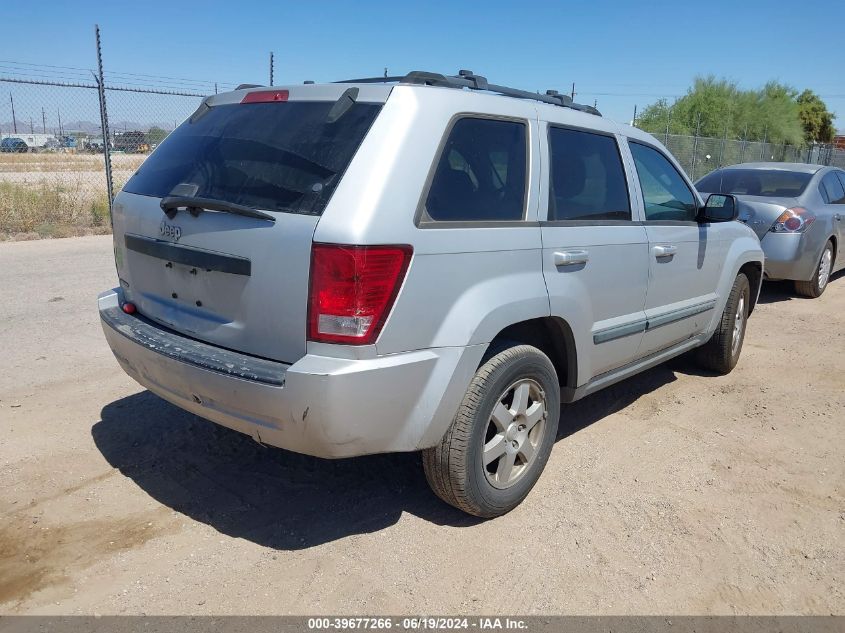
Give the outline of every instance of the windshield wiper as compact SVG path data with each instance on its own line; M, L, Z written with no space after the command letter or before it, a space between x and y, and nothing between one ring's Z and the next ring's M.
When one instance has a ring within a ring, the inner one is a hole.
M237 215L275 222L275 217L267 213L242 205L209 198L186 196L167 196L161 200L160 206L169 219L173 219L180 208L186 208L195 218L203 210L209 210L229 213Z

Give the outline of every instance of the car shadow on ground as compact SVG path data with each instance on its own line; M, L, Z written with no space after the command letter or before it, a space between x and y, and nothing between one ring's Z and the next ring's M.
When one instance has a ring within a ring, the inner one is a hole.
M481 522L441 502L428 488L418 453L376 455L342 460L323 460L257 444L250 437L214 424L179 409L146 390L106 405L92 431L93 440L108 462L162 504L233 537L246 539L267 547L284 550L302 549L356 534L375 532L396 523L405 511L436 524L463 527ZM675 380L674 368L683 371L685 364L662 365L563 408L558 441L633 403L638 398Z
M796 293L793 281L767 281L763 283L758 302L761 304L767 304L793 300L813 300L815 299L801 296ZM830 276L829 284L844 283L845 277L845 270L842 270Z

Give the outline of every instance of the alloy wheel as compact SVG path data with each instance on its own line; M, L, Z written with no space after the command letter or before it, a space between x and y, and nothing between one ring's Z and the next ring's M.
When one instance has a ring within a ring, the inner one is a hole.
M486 478L491 485L500 489L507 488L518 482L528 471L537 458L537 454L542 443L546 427L547 410L545 393L535 381L528 379L521 379L509 386L499 397L491 415L485 434L482 456L482 461Z
M832 265L832 253L830 249L826 248L823 253L819 266L818 273L818 286L819 290L823 290L828 282Z

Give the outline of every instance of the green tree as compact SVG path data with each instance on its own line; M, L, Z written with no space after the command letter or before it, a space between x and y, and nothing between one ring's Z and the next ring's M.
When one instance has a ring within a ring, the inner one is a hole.
M148 144L152 145L156 145L162 142L166 137L169 133L165 130L161 128L156 126L152 126L146 134L146 140Z
M833 123L833 114L828 110L826 105L820 97L810 90L804 90L798 97L799 117L803 130L805 142L809 144L817 142L828 143L832 141L835 134Z
M645 109L636 122L641 128L652 133L664 133L669 123L670 134L694 134L698 130L700 135L713 137L744 138L751 140L766 140L777 143L800 144L804 138L799 116L795 89L777 82L769 82L760 90L742 90L732 81L708 76L697 77L688 92L670 105L666 99L659 100Z

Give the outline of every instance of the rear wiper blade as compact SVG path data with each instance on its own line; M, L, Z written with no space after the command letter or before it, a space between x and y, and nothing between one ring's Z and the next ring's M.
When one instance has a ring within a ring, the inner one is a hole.
M185 208L193 215L197 217L202 210L209 210L229 213L237 215L275 222L275 217L267 213L246 206L215 199L189 196L167 196L161 200L160 206L169 219L173 219L180 208Z

